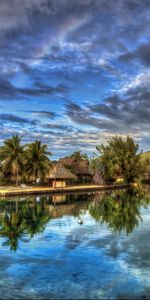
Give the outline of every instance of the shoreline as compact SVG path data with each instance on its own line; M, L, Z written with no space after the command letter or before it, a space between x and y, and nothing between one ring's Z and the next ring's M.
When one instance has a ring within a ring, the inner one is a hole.
M62 188L57 188L55 189L51 187L28 187L22 188L24 187L7 187L1 186L0 189L0 198L3 197L16 196L27 195L46 194L57 194L61 193L61 194L65 193L83 192L97 191L115 189L120 189L129 187L130 185L125 184L123 185L107 185L103 186L97 185L80 185L70 186Z

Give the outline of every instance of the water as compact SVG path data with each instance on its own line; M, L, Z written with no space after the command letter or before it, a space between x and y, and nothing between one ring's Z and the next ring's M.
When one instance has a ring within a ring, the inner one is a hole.
M150 299L150 196L149 191L141 190L131 191L117 191L65 196L64 195L54 196L42 196L13 198L0 200L0 299L138 299Z

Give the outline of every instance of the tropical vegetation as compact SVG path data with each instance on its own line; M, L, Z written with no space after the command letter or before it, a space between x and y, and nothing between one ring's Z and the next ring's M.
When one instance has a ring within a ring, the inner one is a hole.
M114 136L105 144L97 145L96 149L98 154L91 159L89 159L87 155L82 153L81 151L77 151L69 156L74 159L77 164L84 160L88 161L87 165L90 170L91 177L89 177L93 182L101 184L111 184L120 178L123 182L128 183L134 182L140 179L148 164L150 166L150 160L148 155L144 159L144 155L139 149L139 145L129 136L125 138ZM50 156L53 155L49 151L47 145L38 140L27 144L22 145L22 137L15 135L10 138L6 139L0 149L0 170L4 177L10 180L15 179L16 185L21 181L27 182L32 178L36 182L43 182L51 165ZM83 183L81 175L79 181ZM66 167L71 170L71 165Z
M47 149L47 145L44 144L42 145L41 141L36 141L32 143L28 145L28 146L25 153L26 155L26 162L25 166L27 171L27 174L30 176L34 176L34 177L37 182L38 178L42 178L43 179L46 173L49 169L49 166L50 162L49 157L51 154Z
M1 169L4 174L6 174L6 176L10 176L12 175L16 177L16 186L18 183L19 179L19 175L24 173L25 166L24 161L25 163L25 157L24 146L21 145L21 137L20 137L17 135L16 135L11 138L4 141L4 147L3 145L0 149L0 153Z
M34 142L26 145L22 145L20 136L16 135L11 138L5 140L3 145L0 149L0 164L1 170L4 175L11 180L11 177L14 176L17 186L20 179L25 180L27 176L28 178L33 176L37 182L37 179L43 179L49 167L50 161L49 157L51 154L47 149L47 145L40 143L42 142L37 140Z
M91 169L100 173L106 183L113 183L117 177L122 177L124 182L129 183L136 181L140 178L144 170L144 165L141 160L141 153L139 150L139 145L135 143L133 139L129 136L125 139L116 136L110 139L106 145L102 144L97 146L97 148L99 155L91 161Z

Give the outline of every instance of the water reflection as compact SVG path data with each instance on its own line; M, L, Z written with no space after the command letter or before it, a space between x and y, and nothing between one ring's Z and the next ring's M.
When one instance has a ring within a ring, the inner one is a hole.
M22 212L21 210L15 212L13 211L9 213L5 212L5 213L1 215L0 220L1 225L0 230L0 236L5 237L6 237L6 241L2 244L5 246L10 246L10 249L15 251L18 247L18 240L21 239L24 231L24 222Z
M0 236L4 238L3 246L9 246L11 250L16 251L19 245L19 241L28 242L37 234L44 232L47 223L52 219L60 218L65 215L77 217L79 221L77 221L81 226L83 223L81 215L87 212L93 217L95 221L101 224L106 223L109 229L110 229L115 233L119 234L124 231L129 234L142 222L141 211L141 206L147 207L150 202L150 197L141 188L125 191L124 190L109 192L103 192L94 194L70 195L39 196L16 199L9 199L9 201L0 201Z
M95 195L95 199L93 201L89 206L89 211L91 215L95 220L101 224L106 223L111 230L115 233L120 234L124 230L128 234L132 232L142 221L141 212L140 210L141 206L147 207L150 202L150 197L143 190L139 188L140 189L134 189L126 191L117 191L107 194L102 198L100 194Z
M0 202L0 236L7 239L3 242L3 246L9 246L11 250L16 251L19 245L19 241L28 242L37 234L44 232L47 223L53 218L59 218L64 215L68 215L79 216L80 210L83 206L83 203L78 206L78 202L75 200L85 200L86 196L84 195L77 196L69 195L71 196L65 195L53 196L41 196L22 198L10 199L6 201L4 200Z
M4 213L2 210L0 217L0 236L4 237L7 239L6 240L3 244L4 246L9 245L11 250L17 251L18 245L19 240L26 242L28 241L36 234L44 231L46 223L49 221L50 217L45 207L45 200L44 202L42 198L39 203L36 203L36 197L32 203L28 202L22 203L18 203L17 199L15 204L10 202L8 206L7 203L4 209ZM29 239L25 238L25 234L29 234Z

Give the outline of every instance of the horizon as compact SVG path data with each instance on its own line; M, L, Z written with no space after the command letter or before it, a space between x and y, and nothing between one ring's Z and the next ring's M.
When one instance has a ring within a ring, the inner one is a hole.
M129 135L133 137L143 151L148 151L150 147L150 106L149 102L150 90L149 84L150 74L150 33L149 4L147 0L121 0L107 2L103 0L83 0L79 2L75 0L28 0L24 3L19 0L0 0L0 42L1 48L0 59L1 63L0 78L0 146L3 140L17 134L23 136L23 143L30 143L37 139L48 145L49 149L52 153L51 159L58 159L69 155L76 151L92 155L96 150L96 145L103 143L115 135L125 136Z

